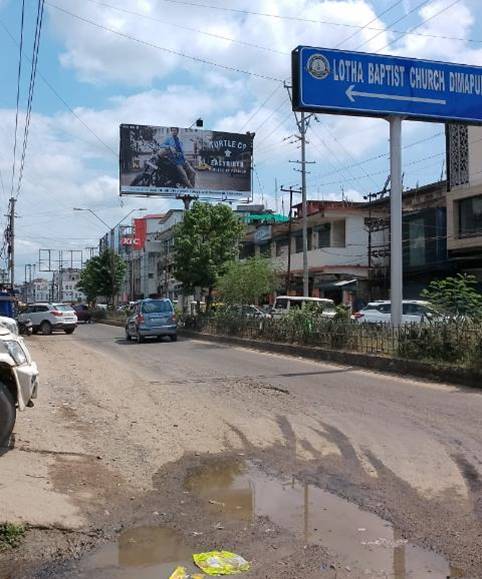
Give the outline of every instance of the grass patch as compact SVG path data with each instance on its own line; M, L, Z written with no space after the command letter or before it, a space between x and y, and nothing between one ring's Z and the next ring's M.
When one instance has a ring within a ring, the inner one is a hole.
M21 540L25 534L26 530L25 526L21 524L11 523L5 522L7 523L0 523L0 551L16 547L20 544Z

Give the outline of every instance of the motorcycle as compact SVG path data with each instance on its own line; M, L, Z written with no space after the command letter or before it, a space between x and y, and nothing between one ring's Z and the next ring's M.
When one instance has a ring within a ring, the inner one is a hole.
M31 335L33 331L33 326L31 320L27 318L28 319L22 319L21 321L17 319L17 323L20 335Z
M145 161L143 172L135 177L130 186L162 187L175 188L182 188L183 186L180 181L179 174L175 165L171 160L163 156L156 155Z

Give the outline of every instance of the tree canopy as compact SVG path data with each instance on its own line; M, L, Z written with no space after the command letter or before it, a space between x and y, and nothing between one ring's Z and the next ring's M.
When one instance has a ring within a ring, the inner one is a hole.
M88 302L95 302L98 296L104 296L112 304L120 289L126 270L126 264L121 258L110 249L107 249L99 255L92 258L88 261L81 273L77 288L85 294Z
M174 252L174 275L183 285L185 293L192 292L196 287L207 288L210 294L217 281L219 276L223 274L229 262L233 260L238 253L240 240L244 227L238 218L228 206L220 204L213 205L196 201L189 210L185 212L183 221L176 226Z
M473 318L478 318L482 317L482 294L476 290L477 279L474 275L458 274L456 276L432 281L429 285L421 294L423 298L429 300L437 311L443 314L459 317L463 316Z
M217 287L221 294L223 301L228 304L256 304L266 295L275 291L279 284L279 279L277 271L266 258L256 257L241 261L234 261L230 263L225 273L219 280Z

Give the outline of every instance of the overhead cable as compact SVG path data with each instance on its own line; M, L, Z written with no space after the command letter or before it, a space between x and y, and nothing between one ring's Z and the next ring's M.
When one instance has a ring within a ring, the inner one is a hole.
M196 62L238 73L253 77L282 83L283 79L245 70L240 68L218 63L213 61L168 48L123 32L102 25L94 21L71 12L52 3L47 1L46 4L74 18L89 24L95 27L145 46L151 47L166 53L175 55Z

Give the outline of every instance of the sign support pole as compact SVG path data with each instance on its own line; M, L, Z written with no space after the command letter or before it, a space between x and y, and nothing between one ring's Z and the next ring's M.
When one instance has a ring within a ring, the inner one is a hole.
M391 289L390 293L391 305L391 322L393 327L397 328L401 325L403 292L403 261L402 238L402 157L401 140L402 116L394 116L389 118L390 130L390 161L391 183L390 208L390 226L391 268Z
M308 243L307 220L307 202L306 179L306 133L307 125L304 112L301 112L300 130L301 138L301 173L302 181L301 185L302 195L302 228L303 236L302 240L303 244L303 296L308 297L309 295L309 282L308 259Z

